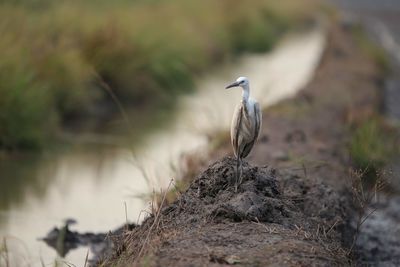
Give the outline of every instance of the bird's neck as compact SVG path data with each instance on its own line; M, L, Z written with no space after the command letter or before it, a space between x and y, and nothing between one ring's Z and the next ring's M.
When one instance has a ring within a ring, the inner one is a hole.
M247 103L250 95L250 90L248 85L244 85L246 86L243 86L242 91L242 100L243 102Z

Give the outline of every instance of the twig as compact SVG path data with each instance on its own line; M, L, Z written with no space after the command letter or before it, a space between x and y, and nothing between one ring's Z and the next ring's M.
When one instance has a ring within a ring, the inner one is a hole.
M331 230L336 226L339 221L340 220L336 220L332 226L330 227L326 233L327 236Z
M141 210L139 213L138 217L137 218L137 223L135 224L139 225L139 223L140 217L142 213L147 213L148 215L152 214L148 211L146 210Z
M8 251L6 240L5 236L3 239L4 255L6 266L7 267L11 266L10 265Z
M353 198L357 200L360 208L358 214L357 224L356 229L351 246L348 252L348 256L352 253L357 242L360 232L361 227L365 222L373 213L377 211L378 208L374 208L365 215L367 209L371 204L373 200L377 198L378 192L382 190L386 185L382 179L381 175L377 174L377 178L373 187L373 190L369 190L369 192L365 192L364 187L362 180L368 169L368 167L361 172L352 171L353 185L352 184Z
M362 225L373 213L377 211L378 208L375 208L369 212L362 220L360 224Z
M277 234L278 232L276 228L272 228L272 227L270 228L265 225L266 224L261 223L257 217L255 218L256 220L256 222L252 221L253 224L254 222L254 224L262 226L269 234Z
M89 254L89 249L88 249L86 254L84 266L85 267L87 266Z
M302 162L302 166L304 174L305 179L307 179L308 178L306 166L305 166L304 162Z
M117 96L112 89L100 75L95 69L93 72L95 77L99 83L99 84L110 96L114 102L117 106L128 128L128 132L132 135L134 133L133 129L134 129L133 125L130 120L128 115L125 110L122 104L119 100ZM134 150L132 144L129 144L131 154L134 161L136 160L136 158Z
M126 230L130 229L129 228L128 218L127 211L127 205L125 200L124 202L125 215L126 223Z
M117 106L126 124L129 128L130 132L133 132L133 127L125 110L122 104L111 88L104 80L99 74L98 72L94 71L94 74L97 80L103 89L105 89Z
M41 255L40 257L41 267L45 267L46 266L42 257Z
M60 261L69 267L76 267L76 265L75 265L64 260L62 261Z

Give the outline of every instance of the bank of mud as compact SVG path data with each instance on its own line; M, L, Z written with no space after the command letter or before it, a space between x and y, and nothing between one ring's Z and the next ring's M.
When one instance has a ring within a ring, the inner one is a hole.
M350 138L350 126L376 113L378 109L382 75L374 61L359 48L349 27L332 26L324 55L312 81L295 97L270 108L264 111L262 133L259 141L244 166L243 182L236 194L233 185L235 162L230 156L231 150L228 138L221 138L213 152L202 161L187 157L192 171L184 180L189 184L187 190L179 193L176 200L163 206L160 210L145 220L142 225L115 238L115 249L112 256L102 261L102 266L122 266L135 264L149 266L222 266L234 264L240 266L340 266L351 264L354 258L350 250L354 233L349 221L354 213L354 205L350 188L351 184L349 169L351 163L347 149Z

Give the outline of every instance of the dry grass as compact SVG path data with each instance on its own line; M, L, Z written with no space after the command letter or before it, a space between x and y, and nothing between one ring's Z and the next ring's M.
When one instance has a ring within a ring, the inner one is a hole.
M350 176L352 183L352 191L353 203L356 209L357 214L356 217L356 227L352 242L347 254L350 255L354 253L354 249L361 230L362 226L365 222L377 209L372 204L377 200L378 194L384 190L387 184L387 183L382 172L376 173L376 178L374 183L371 187L370 181L365 181L367 177L368 170L366 169L361 171L350 170Z
M4 237L2 241L3 241L0 247L0 266L3 266L3 263L5 267L9 267L10 266L10 262L9 253L7 245L6 238Z
M141 248L140 249L138 253L137 259L140 259L146 249L148 245L149 238L153 232L153 229L159 229L159 227L160 219L159 221L161 211L165 201L167 193L173 181L172 179L168 187L164 193L159 206L156 207L152 206L152 213L154 217L154 220L152 224L148 230L147 234Z

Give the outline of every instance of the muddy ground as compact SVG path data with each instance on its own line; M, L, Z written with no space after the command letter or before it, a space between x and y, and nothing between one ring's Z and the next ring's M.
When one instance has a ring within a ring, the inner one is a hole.
M350 222L355 212L350 188L351 180L349 173L350 161L347 148L350 126L376 112L380 102L379 97L382 84L382 75L374 61L359 48L350 27L331 26L327 47L314 78L298 96L265 110L261 138L245 164L243 173L244 181L235 194L232 184L234 176L235 161L226 155L232 154L228 139L219 137L218 145L208 158L202 161L186 157L193 174L199 169L204 170L197 176L188 175L189 187L179 195L176 201L167 205L144 221L142 225L117 238L116 248L112 256L103 261L104 266L128 265L159 266L225 266L229 265L246 266L343 266L352 264L357 254L351 251L354 230Z
M339 8L340 16L349 21L357 22L363 25L370 38L376 42L385 49L387 60L390 66L389 71L386 76L383 97L383 112L386 118L398 125L400 118L400 52L399 48L400 34L400 1L383 0L379 1L367 0L362 1L356 0L328 0ZM358 252L358 262L360 265L381 266L400 266L400 171L400 158L396 156L390 159L390 162L386 168L386 179L390 181L389 188L392 194L385 194L381 193L374 199L374 203L369 207L365 214L372 213L362 226L356 247Z

